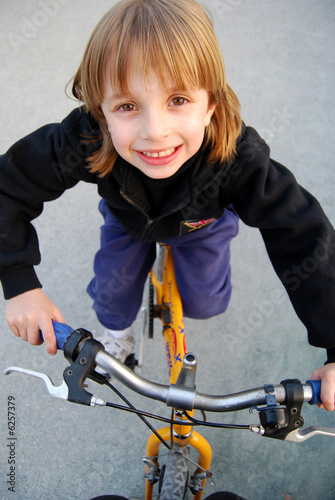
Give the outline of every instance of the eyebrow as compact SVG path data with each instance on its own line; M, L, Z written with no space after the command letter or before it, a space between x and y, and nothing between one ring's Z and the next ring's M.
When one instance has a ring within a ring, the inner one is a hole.
M117 100L126 98L126 99L131 97L131 95L130 94L114 93L116 94L111 94L106 97L106 100L109 101Z

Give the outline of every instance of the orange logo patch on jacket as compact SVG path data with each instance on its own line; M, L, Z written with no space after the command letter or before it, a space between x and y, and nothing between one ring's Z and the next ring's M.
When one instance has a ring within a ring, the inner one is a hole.
M217 220L216 218L211 218L209 219L196 221L192 220L188 221L182 221L181 224L181 234L183 234L191 232L195 230L200 229L208 225Z

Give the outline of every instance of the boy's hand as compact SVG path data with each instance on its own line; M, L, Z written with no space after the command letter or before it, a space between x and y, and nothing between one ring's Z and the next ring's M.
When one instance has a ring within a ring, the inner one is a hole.
M319 409L325 407L329 411L334 411L335 407L334 401L335 399L335 363L330 363L320 368L315 370L312 375L312 380L321 380L321 399L323 403L322 405L319 405Z
M52 324L52 320L63 323L65 323L63 316L59 310L47 296L43 293L41 289L35 289L19 295L9 300L6 312L7 323L14 334L33 345L38 345L43 344L40 335L40 331L43 331L43 336L47 350L50 355L55 355L57 351L55 335Z

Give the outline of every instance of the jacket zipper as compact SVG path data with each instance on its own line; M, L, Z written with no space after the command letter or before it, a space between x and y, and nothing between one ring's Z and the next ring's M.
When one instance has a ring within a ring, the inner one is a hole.
M133 200L127 196L123 190L124 189L120 189L120 193L123 198L134 207L142 213L145 217L149 218L149 215L145 212L143 210L141 206Z
M155 218L151 218L148 214L144 212L140 205L126 195L124 191L121 188L120 192L121 196L129 203L135 208L141 212L146 218L146 223L141 235L143 237L147 231L154 223L163 218L167 216L169 216L179 211L186 206L188 202L186 201L185 201L180 204L174 209L167 213L159 217Z

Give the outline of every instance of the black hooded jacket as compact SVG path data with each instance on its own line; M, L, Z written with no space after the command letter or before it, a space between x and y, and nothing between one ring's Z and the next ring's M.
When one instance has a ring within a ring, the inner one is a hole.
M214 220L221 216L227 205L232 204L243 222L260 230L272 265L287 291L297 314L307 328L309 341L312 345L328 349L328 361L335 361L335 232L316 199L299 185L290 171L270 158L269 148L254 129L244 126L237 148L237 154L234 162L209 164L206 160L206 152L202 149L188 162L171 193L156 213L152 213L139 171L119 156L109 176L103 178L89 172L87 159L99 144L94 139L99 133L99 127L92 118L79 107L60 123L47 125L17 142L0 159L0 277L6 299L41 286L34 269L40 261L38 238L30 221L39 216L43 209L43 203L57 198L66 190L82 181L96 184L99 193L106 201L110 209L133 238L150 242L177 236L197 226L197 222Z

